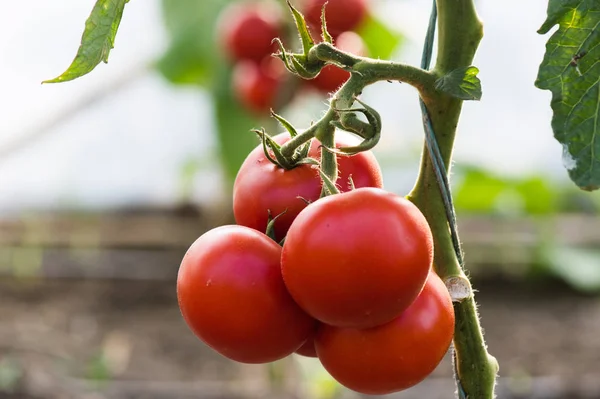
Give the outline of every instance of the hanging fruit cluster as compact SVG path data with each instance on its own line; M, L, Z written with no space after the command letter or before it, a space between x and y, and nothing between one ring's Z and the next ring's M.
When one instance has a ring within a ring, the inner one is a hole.
M307 81L291 77L280 62L271 56L277 49L274 39L288 36L292 29L286 23L278 3L271 0L238 2L225 9L220 17L218 32L220 43L233 67L232 78L232 89L238 100L249 110L259 115L266 115L271 108L279 108L291 101L296 94L304 89L315 90L327 94L334 92L350 77L350 73L334 65L327 65L315 79ZM368 0L328 0L326 14L329 31L333 37L335 45L341 49L357 55L367 55L366 47L360 36L355 32L368 13ZM321 37L321 10L327 0L304 0L302 8L314 37Z
M379 165L370 150L339 158L339 178L335 184L323 178L316 160L324 149L315 138L297 149L294 165L282 166L275 153L293 137L285 133L271 138L263 134L264 142L249 154L235 181L233 203L237 225L219 227L204 234L190 247L181 264L177 285L179 305L186 322L197 336L214 350L235 361L247 363L268 363L295 353L319 358L326 370L343 385L362 393L381 394L402 390L414 385L431 373L447 351L453 336L454 316L451 300L444 284L432 269L433 246L431 231L422 213L407 199L384 190ZM350 138L340 133L335 145L341 149L350 143Z

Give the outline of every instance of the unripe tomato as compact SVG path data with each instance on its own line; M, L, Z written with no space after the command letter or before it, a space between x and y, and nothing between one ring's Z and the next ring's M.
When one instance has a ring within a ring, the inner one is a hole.
M266 114L274 105L278 91L281 86L283 79L281 71L277 67L280 65L272 62L277 60L266 59L263 63L258 64L251 61L242 61L236 64L234 68L232 77L233 85L233 90L241 104L247 109L258 114Z
M314 331L315 321L299 308L287 291L282 279L280 267L281 247L265 235L255 230L241 226L224 226L209 231L197 239L188 250L180 266L177 283L177 295L182 314L189 327L206 344L227 358L245 363L266 363L286 357L299 348Z
M324 326L320 329L315 340L316 352L325 369L341 384L360 393L374 395L386 394L406 389L415 385L428 376L437 366L447 351L453 337L455 319L451 300L445 285L435 273L431 272L424 288L415 301L399 316L387 324L369 329L355 329Z
M330 93L335 91L350 78L350 73L334 65L326 65L315 78L307 81L308 84L322 92L326 93ZM366 54L366 46L360 36L353 32L344 32L337 37L334 44L341 50L349 52L353 54L362 56Z
M306 201L317 201L320 196L322 184L317 169L309 165L300 165L290 170L279 168L265 157L262 145L258 145L248 156L240 168L234 184L233 195L233 207L236 223L264 232L268 222L268 210L275 216L287 211L275 221L275 232L278 239L283 238L298 213L307 206ZM336 183L342 192L350 190L349 177L351 176L356 187L383 187L380 167L372 152L366 151L350 157L338 156L339 177ZM337 146L354 144L349 134L338 132L336 138ZM318 141L313 140L309 156L319 159L321 152ZM275 141L281 144L289 140L289 133L284 133L274 137Z
M389 322L407 308L415 299L423 287L432 265L433 255L433 243L432 234L426 219L416 206L406 199L378 188L360 188L349 192L328 196L306 207L295 219L288 232L282 254L282 272L285 283L291 295L306 312L323 323L340 327L367 328Z
M277 50L272 40L280 36L281 24L279 9L267 3L252 2L254 3L240 3L234 4L225 9L220 17L218 28L220 39L229 57L234 61L245 60L253 60L258 62Z
M305 17L308 23L314 27L321 27L321 16L323 5L327 2L325 17L326 17L327 29L332 35L336 35L342 32L354 30L363 21L367 14L367 0L308 0L304 10Z

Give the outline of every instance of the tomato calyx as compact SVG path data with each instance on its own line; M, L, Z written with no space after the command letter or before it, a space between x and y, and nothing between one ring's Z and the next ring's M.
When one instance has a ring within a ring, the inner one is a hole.
M270 209L267 210L268 216L268 221L267 226L265 231L265 235L266 235L281 246L283 246L285 238L285 236L282 240L278 241L277 238L275 228L275 222L283 215L289 210L287 209L286 209L282 212L278 214L273 217Z

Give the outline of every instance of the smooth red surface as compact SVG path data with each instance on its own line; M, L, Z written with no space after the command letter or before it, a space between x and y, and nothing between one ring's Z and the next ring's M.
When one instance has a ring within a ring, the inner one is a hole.
M315 338L314 334L311 334L306 341L295 353L306 357L312 357L316 359L317 355L314 342L314 338ZM317 330L313 331L316 335Z
M321 24L321 15L323 5L327 2L325 17L326 17L327 29L333 36L342 32L354 30L363 20L367 16L368 0L308 0L304 10L304 14L307 21L311 26L320 28Z
M428 376L437 366L447 351L453 337L455 319L451 299L444 284L435 273L431 272L423 291L408 309L390 323L375 328L360 330L322 326L315 340L318 356L324 367L338 382L351 389L364 394L386 394L403 390L415 385Z
M350 73L334 65L326 65L321 71L318 76L313 79L306 81L306 83L322 92L327 93L335 92L338 88L350 78ZM366 47L361 37L353 32L344 32L337 37L334 42L334 45L340 49L356 55L366 55Z
M293 220L307 205L303 198L309 201L317 201L320 196L322 184L317 170L309 165L302 165L290 170L279 168L265 157L262 145L258 145L248 156L242 165L235 180L233 194L233 207L236 223L264 232L267 226L269 209L274 216L286 211L275 223L275 230L278 240L285 236ZM339 177L336 184L343 191L349 191L349 177L351 176L356 187L383 187L381 171L373 153L368 151L350 157L338 156ZM349 134L339 132L335 134L337 144L346 146L356 143ZM309 156L320 159L319 141L313 140ZM280 144L289 140L289 133L282 133L273 138Z
M314 331L315 321L299 308L287 291L282 279L280 267L281 247L265 235L254 230L241 226L224 226L209 231L197 239L188 250L180 266L177 283L178 302L183 316L189 327L202 341L227 358L245 363L266 363L286 357L299 348Z
M271 42L277 37L281 37L281 23L279 10L265 3L252 2L254 3L238 3L230 5L221 15L218 25L219 35L224 46L230 58L235 61L244 60L260 61L277 50L276 46Z
M432 265L433 255L433 239L428 223L417 207L405 198L377 188L361 188L349 192L326 197L308 206L298 215L288 231L282 254L282 272L285 283L293 298L306 312L323 323L340 327L366 328L389 322L407 308L421 291Z
M260 64L250 61L242 61L237 63L234 67L232 76L233 90L240 103L246 108L256 113L263 114L267 114L274 105L277 93L282 83L282 77L277 70L271 67L270 59Z

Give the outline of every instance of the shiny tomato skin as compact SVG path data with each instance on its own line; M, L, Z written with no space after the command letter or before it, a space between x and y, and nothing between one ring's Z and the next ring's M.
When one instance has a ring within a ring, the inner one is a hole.
M277 48L273 40L281 35L281 29L282 23L279 9L271 6L267 3L251 2L232 4L223 11L218 22L218 33L222 44L231 60L235 61L250 60L257 62L275 52Z
M244 363L266 363L286 357L299 348L314 331L315 321L297 306L288 293L283 282L280 269L280 259L281 247L264 234L242 226L222 226L203 234L192 244L182 261L177 278L177 294L181 312L190 329L206 344L227 358Z
M368 10L368 0L308 0L304 8L304 14L308 23L315 28L321 26L321 18L322 8L325 2L327 2L325 14L326 17L327 29L332 35L336 35L342 32L354 30L366 17Z
M334 65L326 65L314 79L306 81L308 85L313 87L324 93L329 93L334 92L346 82L350 77L350 73ZM336 38L334 44L340 49L356 55L364 56L367 51L365 43L360 36L353 32L349 31L341 34Z
M341 384L353 390L364 394L377 395L401 391L415 385L427 377L436 367L445 355L453 338L455 319L451 300L445 285L435 273L432 271L423 290L414 302L399 316L387 324L369 329L348 329L324 326L320 330L315 340L316 352L325 369Z
M257 63L250 61L242 61L237 63L234 67L232 75L233 90L239 102L247 109L257 114L268 114L269 110L274 106L278 90L282 86L283 79L279 72L270 68L271 64L266 60L262 63Z
M275 223L275 232L278 239L284 238L295 217L307 206L306 200L316 202L320 196L322 184L317 170L309 165L301 165L287 171L276 166L265 157L262 145L258 145L248 156L240 168L234 184L233 195L233 207L236 223L264 232L268 221L268 209L274 216L286 211ZM341 191L350 190L349 179L350 175L356 187L383 187L381 171L373 153L367 150L351 157L339 156L338 160L339 176L337 184ZM338 145L348 145L355 144L350 135L341 132L335 135ZM316 158L320 157L319 141L313 140L309 156ZM283 133L273 137L280 144L289 140L289 133Z
M294 300L310 315L323 323L340 327L367 328L386 323L396 317L410 305L422 289L432 265L433 255L432 233L425 218L416 206L406 199L378 188L360 188L353 191L326 197L305 208L295 219L288 232L282 254L282 272L285 283Z

